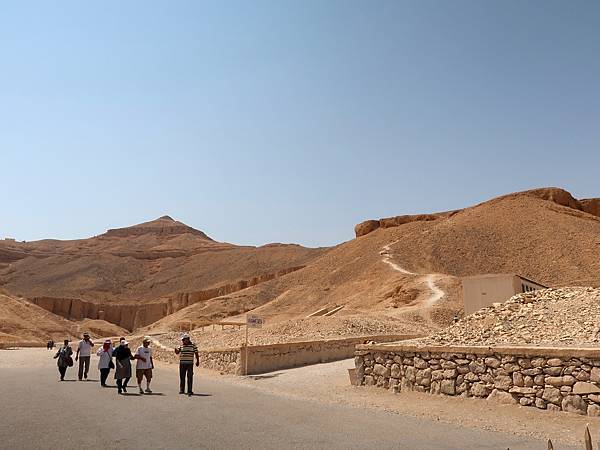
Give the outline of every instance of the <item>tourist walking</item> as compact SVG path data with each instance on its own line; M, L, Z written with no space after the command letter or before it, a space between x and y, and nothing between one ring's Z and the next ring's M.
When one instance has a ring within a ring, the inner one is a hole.
M102 347L97 352L97 356L99 356L98 367L100 374L100 383L102 387L106 387L106 381L108 378L111 369L115 368L112 358L113 351L112 344L110 340L105 340Z
M199 356L197 346L191 342L190 336L187 333L181 336L182 345L174 349L176 354L179 355L180 361L179 367L180 379L180 394L184 394L186 382L186 376L187 378L187 392L188 396L193 396L193 375L194 355L196 358L196 366L199 367Z
M75 359L75 361L79 361L78 378L81 382L84 377L87 381L90 365L91 353L94 343L91 341L89 333L85 332L83 335L83 339L79 342Z
M135 356L137 360L136 365L136 376L140 394L145 394L143 393L151 394L150 384L153 374L153 369L154 367L152 355L152 350L149 346L151 341L151 337L147 336L143 338L142 346L138 346ZM144 376L146 379L146 388L144 392L142 387L142 383Z
M64 381L65 376L67 368L73 366L73 361L72 357L73 351L69 344L69 340L65 338L63 346L60 347L57 352L53 358L57 359L57 363L58 369L60 376L60 381Z
M113 355L115 359L115 378L117 383L118 393L127 392L127 385L131 377L131 360L136 358L133 356L126 340L121 340L119 346L113 350Z

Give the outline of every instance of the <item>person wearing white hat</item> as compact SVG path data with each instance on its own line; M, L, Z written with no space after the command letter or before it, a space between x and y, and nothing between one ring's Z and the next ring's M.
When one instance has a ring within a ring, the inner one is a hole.
M104 340L104 342L102 347L96 353L99 358L98 364L98 368L100 371L100 383L102 387L107 387L106 382L110 372L111 368L114 368L114 364L112 361L112 356L113 352L112 343L110 339Z
M196 367L199 367L199 355L197 346L191 342L189 334L182 334L181 341L182 339L182 345L174 349L176 354L180 356L180 363L179 367L180 377L180 394L184 394L184 391L186 383L186 375L187 377L187 392L188 396L193 396L193 375L194 355L196 359Z
M89 333L85 332L83 334L83 339L79 342L76 354L75 361L79 361L78 378L81 382L84 377L87 381L90 366L91 352L93 346L94 348L94 344L90 338Z
M153 375L152 371L154 367L152 355L152 350L149 346L151 342L151 338L147 336L143 338L142 345L138 347L135 356L137 358L136 369L136 376L140 395L141 394L151 394L150 384ZM144 391L142 387L142 383L144 376L146 379L146 390Z

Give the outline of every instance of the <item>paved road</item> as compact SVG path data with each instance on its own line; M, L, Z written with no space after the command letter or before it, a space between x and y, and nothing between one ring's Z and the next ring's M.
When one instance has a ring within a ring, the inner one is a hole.
M459 428L428 420L419 420L381 411L298 400L270 394L261 394L247 387L209 378L198 379L195 388L197 396L190 397L178 395L178 374L172 367L159 366L153 386L156 395L137 395L134 387L127 396L119 396L114 388L101 388L96 381L78 382L73 368L67 372L67 382L58 382L56 367L48 352L37 350L0 351L0 448L12 449L31 448L113 448L117 449L182 448L304 448L348 449L427 448L477 449L486 448L502 449L545 448L545 443L520 439L510 435ZM94 368L92 379L97 380L99 375Z

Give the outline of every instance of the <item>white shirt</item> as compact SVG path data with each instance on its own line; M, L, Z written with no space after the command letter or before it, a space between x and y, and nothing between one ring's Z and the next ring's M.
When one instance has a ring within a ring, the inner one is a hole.
M97 352L98 357L99 355L98 369L105 369L109 368L109 363L111 359L113 350L110 347L108 351L109 352L105 352L103 348L100 348Z
M82 340L79 343L78 347L79 351L79 356L86 357L87 355L87 357L91 356L91 349L93 345L93 344L91 340L86 341Z
M152 349L148 347L140 346L136 351L136 355L140 356L146 359L145 362L137 358L136 369L151 369L152 367L151 356L152 358Z

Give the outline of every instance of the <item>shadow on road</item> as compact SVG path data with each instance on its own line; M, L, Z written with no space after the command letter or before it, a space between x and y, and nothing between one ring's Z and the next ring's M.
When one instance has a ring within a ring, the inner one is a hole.
M251 375L246 377L246 378L254 380L257 380L268 379L277 377L282 374L280 373L271 373L273 374L261 375Z
M213 395L211 394L207 394L195 393L190 396L206 397L210 397Z

